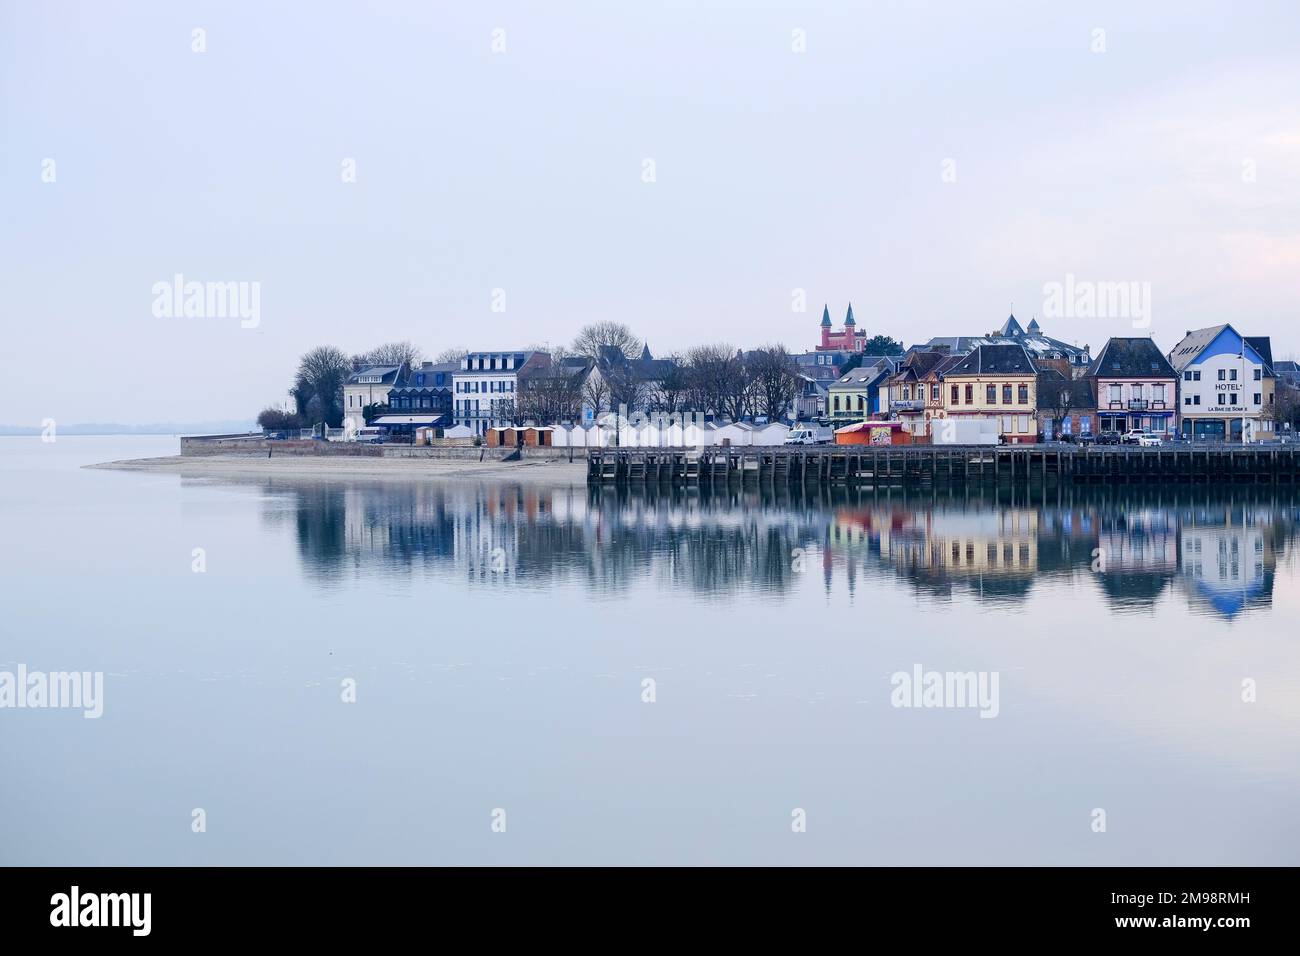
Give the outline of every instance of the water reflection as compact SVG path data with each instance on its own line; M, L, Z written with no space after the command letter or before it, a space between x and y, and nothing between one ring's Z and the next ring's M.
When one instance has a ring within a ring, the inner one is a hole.
M1276 570L1296 534L1300 496L1280 489L1093 487L1027 490L958 488L915 491L861 489L624 489L472 487L426 483L302 485L273 481L264 483L264 522L292 525L303 566L317 580L344 582L351 577L452 575L484 587L581 587L589 596L617 595L643 583L709 596L748 593L778 598L791 592L808 573L820 573L826 591L902 584L931 599L946 600L961 592L989 604L1019 604L1037 587L1056 580L1091 589L1117 611L1140 611L1173 594L1195 611L1230 619L1254 607L1270 607Z

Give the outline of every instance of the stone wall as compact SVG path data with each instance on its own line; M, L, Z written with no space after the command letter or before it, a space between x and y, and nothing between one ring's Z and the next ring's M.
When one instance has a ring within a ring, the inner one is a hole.
M456 446L377 445L372 444L307 440L270 440L229 436L181 437L181 455L185 457L219 455L244 455L252 457L286 456L393 458L418 458L496 461L523 459L569 459L570 449L528 447L523 449ZM582 460L585 456L585 450L573 449L573 460Z

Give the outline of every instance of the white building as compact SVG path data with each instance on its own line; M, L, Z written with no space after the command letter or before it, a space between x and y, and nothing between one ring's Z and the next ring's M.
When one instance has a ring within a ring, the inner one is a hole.
M1180 429L1183 435L1194 440L1223 440L1236 442L1247 441L1273 437L1274 380L1269 361L1269 338L1242 337L1231 325L1225 324L1187 333L1169 354L1168 359L1178 376Z
M376 366L364 368L348 377L344 386L344 428L351 426L352 431L365 426L363 410L367 405L387 404L389 393L395 385L401 371L400 366Z
M482 435L490 428L515 424L518 418L519 374L522 370L549 367L552 359L545 351L469 352L461 362L461 368L453 374L452 415L454 423L468 427L477 435Z

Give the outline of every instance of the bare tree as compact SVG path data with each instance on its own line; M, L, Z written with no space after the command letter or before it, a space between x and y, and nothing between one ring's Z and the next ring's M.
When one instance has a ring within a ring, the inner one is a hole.
M748 369L753 385L755 408L773 420L782 416L793 401L799 384L795 362L782 344L763 346L751 357Z
M549 366L529 371L519 376L519 404L521 417L541 425L548 425L568 421L576 421L581 417L582 387L585 367L566 366L561 362L554 362Z
M458 363L468 355L468 350L461 348L449 348L440 352L433 360L435 364Z
M359 356L365 365L380 366L400 366L404 364L412 367L420 364L422 357L421 351L416 345L407 341L385 343Z
M601 321L583 327L573 342L572 353L600 361L603 349L609 347L617 347L625 358L633 359L641 352L642 343L625 324L613 321Z
M610 391L610 403L613 408L625 407L628 412L640 411L646 403L649 390L646 382L641 376L638 368L629 362L607 367L602 373L606 378Z
M661 361L662 372L651 385L648 403L652 411L659 411L673 413L685 410L685 405L689 389L688 372L685 359L679 355L674 354Z
M592 367L587 374L581 393L581 403L593 409L593 416L598 417L611 409L611 390L608 382L598 368Z
M687 392L693 405L701 411L728 416L736 421L743 417L749 405L750 382L743 361L734 347L725 344L696 347L688 352Z
M333 346L320 346L309 351L301 357L292 392L299 415L311 421L324 421L331 427L341 426L343 415L343 386L352 371L351 361L343 351Z

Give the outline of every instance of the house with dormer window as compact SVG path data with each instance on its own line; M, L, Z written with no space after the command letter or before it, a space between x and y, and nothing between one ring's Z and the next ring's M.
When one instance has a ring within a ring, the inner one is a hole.
M1108 340L1090 366L1088 373L1096 401L1099 430L1121 432L1140 429L1167 436L1177 431L1177 373L1150 337L1116 337Z
M369 366L360 369L349 376L344 385L344 426L354 431L365 426L364 409L369 406L387 404L389 394L404 370L404 366Z

